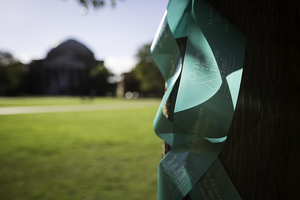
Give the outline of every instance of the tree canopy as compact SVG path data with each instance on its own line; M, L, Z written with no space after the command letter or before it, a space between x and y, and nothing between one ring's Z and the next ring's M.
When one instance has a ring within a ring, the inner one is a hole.
M109 95L113 95L115 94L115 90L116 84L112 83L111 84L108 80L110 76L111 78L113 75L108 69L101 64L100 64L95 68L91 69L89 73L89 83L90 81L89 89L96 93L93 95L98 95L102 96Z
M151 55L150 48L151 44L146 44L140 48L136 56L136 58L139 60L132 71L136 78L140 83L140 88L141 92L150 93L156 93L163 94L164 90L164 81L163 77Z
M4 95L11 94L15 93L19 88L19 85L22 79L22 63L21 63L15 59L13 57L10 53L2 51L0 51L0 95Z
M80 4L85 7L87 8L91 5L95 8L99 8L107 4L108 1L110 2L112 6L115 6L116 2L116 0L76 0L80 3L78 4Z

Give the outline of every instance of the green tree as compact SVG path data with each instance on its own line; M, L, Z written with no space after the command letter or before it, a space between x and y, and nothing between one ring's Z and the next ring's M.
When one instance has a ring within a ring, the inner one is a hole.
M22 80L22 68L23 64L19 61L15 60L11 54L7 52L0 51L0 95L8 95L16 93L20 86L20 84Z
M85 7L88 8L90 4L94 7L97 8L99 8L103 6L107 3L107 0L77 0L79 3L80 4ZM109 0L112 6L115 6L116 0Z
M89 76L90 78L89 83L90 81L90 89L93 94L90 95L98 95L102 96L109 95L115 95L116 84L115 83L111 83L108 79L114 75L108 70L108 69L103 66L103 63L99 63L98 66L90 70Z
M138 62L135 67L132 71L134 74L136 78L140 83L140 88L141 92L150 93L163 94L164 92L164 80L162 75L154 61L151 54L150 49L151 44L147 44L140 48L136 56L138 60Z

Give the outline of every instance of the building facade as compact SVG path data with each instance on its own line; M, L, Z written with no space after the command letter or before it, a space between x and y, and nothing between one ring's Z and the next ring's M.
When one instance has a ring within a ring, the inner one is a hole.
M87 47L75 40L71 39L62 43L48 53L46 58L41 60L35 60L29 65L29 69L26 75L25 86L26 93L30 94L53 95L90 95L93 89L91 85L90 75L90 71L97 67L101 69L104 64L104 61L95 60L94 55Z

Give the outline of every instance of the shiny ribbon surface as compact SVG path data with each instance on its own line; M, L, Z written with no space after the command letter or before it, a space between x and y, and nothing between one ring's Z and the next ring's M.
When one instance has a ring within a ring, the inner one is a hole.
M238 96L241 81L245 47L244 36L229 22L204 0L170 0L169 4L159 27L151 48L152 55L162 74L167 84L167 89L154 120L154 129L157 135L171 146L171 149L158 166L158 200L180 200L189 193L190 199L242 199L239 195L218 158L220 152L227 137L233 116ZM176 93L173 108L172 118L164 116L164 108L172 92ZM184 39L187 45L179 45L178 41Z

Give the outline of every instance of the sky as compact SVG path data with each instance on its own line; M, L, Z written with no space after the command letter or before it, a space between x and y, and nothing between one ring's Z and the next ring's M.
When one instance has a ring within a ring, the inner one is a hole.
M0 0L0 51L5 51L10 53L18 60L27 65L32 60L36 60L45 58L50 50L68 39L75 39L89 48L94 54L96 60L104 60L105 66L113 73L117 75L131 70L137 62L135 56L140 48L144 45L152 42L167 6L169 0L116 0L116 6L112 7L107 0L107 5L99 9L89 7L87 13L83 14L82 6L75 0Z

